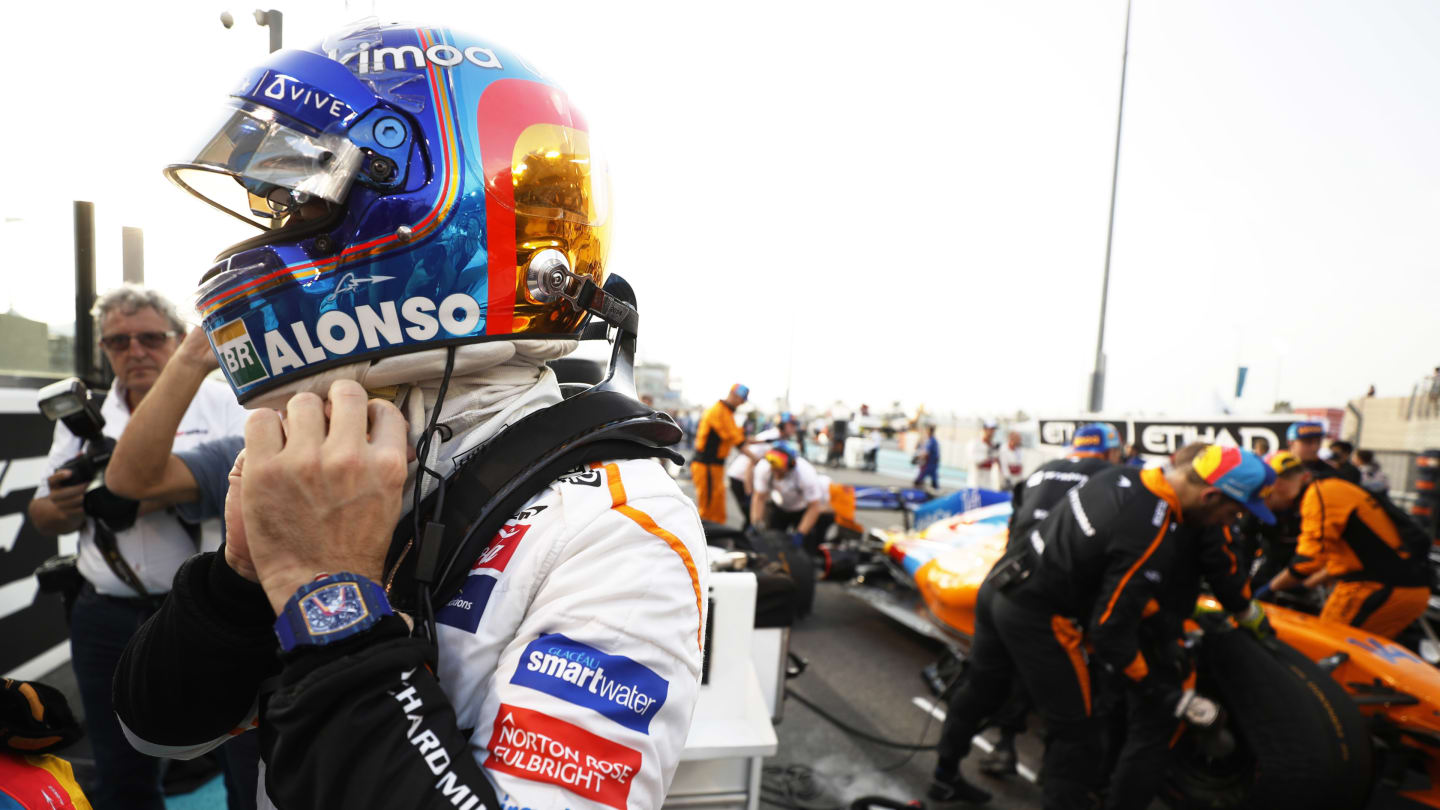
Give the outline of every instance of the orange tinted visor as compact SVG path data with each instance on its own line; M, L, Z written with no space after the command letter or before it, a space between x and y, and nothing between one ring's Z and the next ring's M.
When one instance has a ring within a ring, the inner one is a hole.
M554 220L561 220L581 225L600 226L608 223L610 216L610 183L606 164L591 148L589 133L559 124L534 124L524 130L515 143L509 176L500 173L486 179L493 198L503 205L513 200L513 209L517 215ZM497 183L512 183L512 194L497 193Z

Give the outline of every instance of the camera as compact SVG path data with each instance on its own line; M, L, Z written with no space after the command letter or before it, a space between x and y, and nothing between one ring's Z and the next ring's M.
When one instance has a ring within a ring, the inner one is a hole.
M88 484L84 499L84 513L104 523L111 531L121 531L133 525L138 515L139 502L113 494L104 485L103 473L116 445L116 439L103 435L105 420L83 382L77 378L69 378L42 388L38 393L39 410L49 419L62 421L70 432L83 442L82 453L59 467L72 473L64 485Z
M102 434L105 421L82 381L72 377L42 388L38 393L39 410L49 419L62 421L71 433L82 440L84 449L81 455L63 464L60 468L71 472L67 485L92 482L98 477L108 462L115 446L115 440Z

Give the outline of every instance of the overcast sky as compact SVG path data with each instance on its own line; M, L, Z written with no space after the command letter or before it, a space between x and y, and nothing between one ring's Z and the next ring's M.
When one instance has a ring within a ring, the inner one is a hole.
M610 267L636 284L642 313L641 355L671 365L693 399L706 402L740 379L766 404L791 386L794 403L902 401L965 414L1071 412L1082 407L1095 348L1125 13L1124 2L784 3L411 2L284 2L287 44L311 43L348 20L368 15L449 25L512 47L557 80L585 112L611 157L617 223ZM1222 405L1264 412L1278 396L1301 406L1341 405L1374 382L1382 395L1400 395L1440 360L1440 273L1440 3L1252 0L1135 1L1107 331L1107 411L1207 415ZM222 4L179 0L147 3L25 3L6 8L11 30L65 32L10 41L0 232L0 306L49 320L68 320L72 293L70 199L96 201L101 287L120 280L120 225L144 227L148 281L185 302L216 251L246 235L244 227L167 184L160 167L190 157L232 83L265 53L266 34L239 5L233 30L218 24ZM1245 399L1231 402L1236 365L1251 367Z

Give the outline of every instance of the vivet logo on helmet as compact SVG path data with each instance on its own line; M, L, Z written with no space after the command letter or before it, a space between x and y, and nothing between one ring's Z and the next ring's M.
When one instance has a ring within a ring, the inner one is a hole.
M205 275L196 297L205 330L240 401L253 407L279 402L295 381L329 368L404 353L481 341L575 336L585 315L566 298L585 277L603 286L610 220L608 177L592 148L585 120L559 88L504 49L442 28L379 26L372 21L353 26L311 50L279 50L232 91L218 127L189 162L167 167L168 178L212 205L256 227L256 237L225 249Z

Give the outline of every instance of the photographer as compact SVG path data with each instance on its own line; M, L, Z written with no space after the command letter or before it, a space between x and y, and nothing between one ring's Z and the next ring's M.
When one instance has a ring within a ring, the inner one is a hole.
M179 426L199 392L218 393L230 404L231 394L220 382L206 383L206 376L218 368L218 361L202 329L195 329L187 334L152 388L153 395L138 406L115 447L106 473L106 484L116 495L143 500L154 500L174 505L179 516L194 523L222 517L229 472L243 446L243 409L233 403L238 429L233 433L226 431L187 449L177 450L173 444L182 431Z
M96 784L90 795L96 806L162 807L160 761L136 752L123 736L112 708L111 687L115 667L128 640L154 610L183 561L197 552L196 528L183 523L159 500L130 501L106 495L105 487L91 488L91 480L76 480L75 471L61 467L84 453L84 442L58 421L49 458L49 477L40 484L28 511L32 522L42 534L53 535L79 530L77 569L84 582L74 604L71 620L72 660L96 761ZM184 328L171 303L153 291L128 285L103 294L94 307L101 343L116 377L100 409L105 437L118 438L125 430L131 414L152 389L175 351ZM204 385L179 423L174 440L177 448L187 449L206 440L242 432L244 414L222 385ZM103 509L104 524L94 518Z

